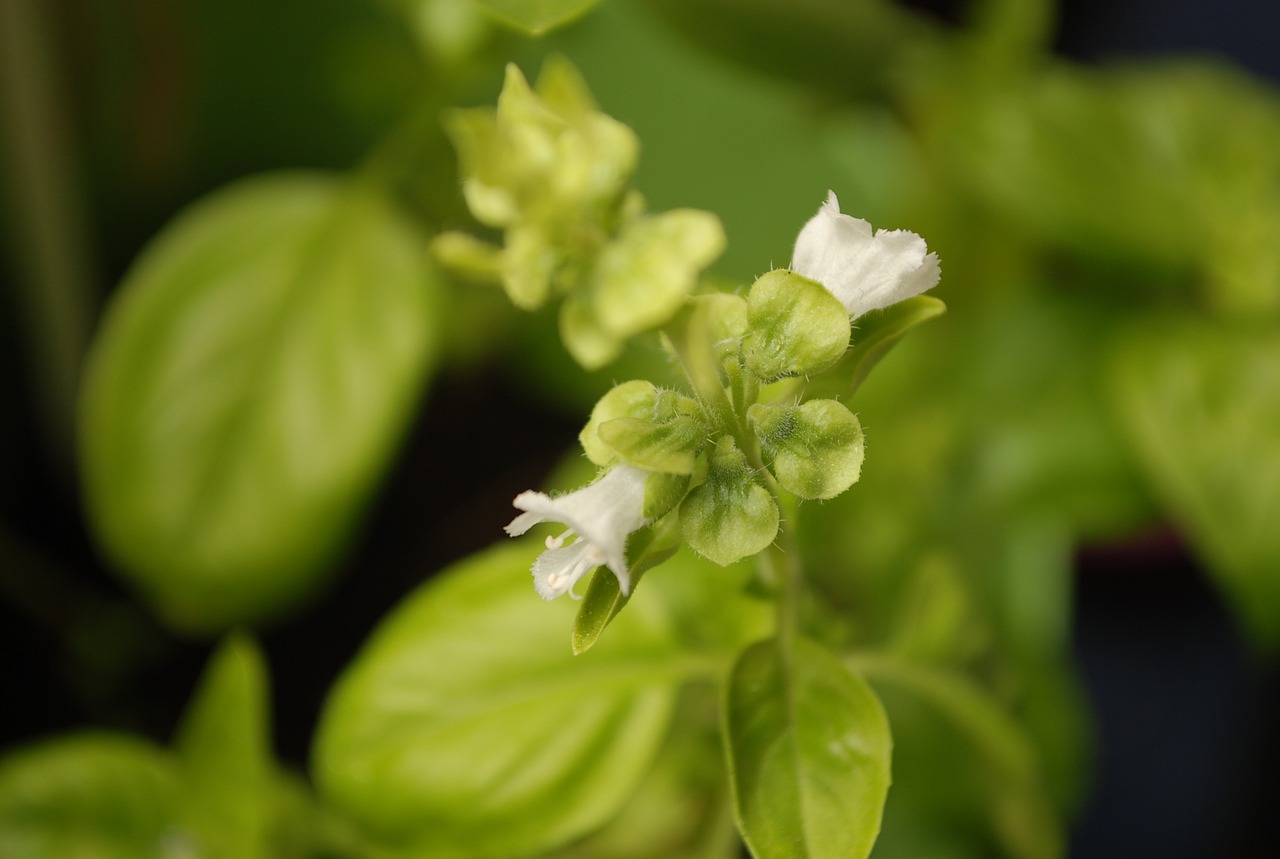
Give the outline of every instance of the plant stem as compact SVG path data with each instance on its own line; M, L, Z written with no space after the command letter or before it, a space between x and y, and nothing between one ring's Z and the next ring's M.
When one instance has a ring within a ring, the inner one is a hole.
M76 186L73 152L66 130L69 120L57 73L43 4L32 0L3 0L0 4L0 131L5 137L1 167L6 192L0 195L8 209L13 253L19 269L14 280L19 291L18 308L25 320L17 326L26 333L35 379L31 387L37 399L44 435L54 462L68 475L72 470L74 416L81 364L97 304L81 190Z

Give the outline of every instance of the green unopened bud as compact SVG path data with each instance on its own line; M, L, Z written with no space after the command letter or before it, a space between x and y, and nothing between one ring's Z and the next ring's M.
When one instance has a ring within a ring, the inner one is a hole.
M747 297L749 328L742 345L746 366L762 380L769 381L786 376L804 376L818 373L834 364L844 353L849 344L850 323L843 305L820 284L789 271L776 270L759 277Z
M772 460L771 469L781 486L803 499L829 499L845 491L858 480L864 456L864 436L858 419L842 404L833 400L811 400L799 406L788 406L757 404L748 409L748 419L761 441L765 454Z
M439 234L432 239L429 245L429 251L433 259L451 274L476 281L498 282L502 277L503 249L464 232L448 231Z
M560 329L567 348L582 365L592 370L613 359L626 339L670 320L695 288L700 272L724 250L725 238L719 219L709 212L683 209L634 220L625 227L617 238L602 249L585 284L567 298Z
M543 305L550 296L552 278L560 257L541 229L534 225L510 228L506 235L506 243L501 262L502 285L513 304L525 310L533 310Z
M762 551L775 539L779 524L779 510L770 493L756 481L746 457L729 436L722 436L710 454L706 480L690 491L681 504L679 514L683 535L693 549L719 565L727 565Z

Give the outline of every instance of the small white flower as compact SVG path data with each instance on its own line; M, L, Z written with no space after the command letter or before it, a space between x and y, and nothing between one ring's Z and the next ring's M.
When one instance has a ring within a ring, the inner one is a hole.
M546 521L562 522L568 529L557 537L547 537L545 551L535 560L532 569L536 591L548 601L567 592L577 599L571 588L584 575L599 565L607 565L617 578L622 594L629 594L630 582L625 555L625 546L628 536L646 523L643 511L647 472L619 463L594 483L553 499L542 492L526 491L515 497L513 505L524 511L504 528L511 537L523 534L536 524ZM571 536L576 538L568 546L564 542Z
M807 222L798 234L790 270L820 283L840 301L852 317L902 301L932 288L940 280L940 265L936 254L927 252L926 242L917 234L904 230L874 231L869 222L841 213L835 192L829 192L829 196L816 215Z

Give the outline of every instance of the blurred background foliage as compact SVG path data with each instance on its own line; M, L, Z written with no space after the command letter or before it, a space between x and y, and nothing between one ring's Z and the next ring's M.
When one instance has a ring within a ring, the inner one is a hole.
M908 338L851 401L870 439L862 484L837 500L804 508L799 532L817 595L809 615L830 643L868 654L857 664L884 697L895 735L894 782L877 857L1057 856L1074 821L1073 855L1244 855L1265 822L1260 785L1277 758L1274 652L1280 638L1280 97L1264 78L1217 56L1175 56L1172 48L1230 46L1259 73L1275 15L1196 3L828 0L543 0L95 0L85 3L6 0L1 25L5 256L0 379L0 630L4 640L6 757L0 765L0 854L135 856L158 839L173 856L380 856L379 837L430 856L391 809L356 794L342 768L376 719L358 705L400 679L383 632L325 705L326 692L381 617L427 575L494 541L515 490L539 484L613 381L667 373L653 342L636 342L617 365L585 375L562 352L553 313L517 314L496 291L443 278L427 260L426 241L440 229L472 229L438 115L445 106L492 103L509 59L531 73L554 51L578 65L604 110L634 128L643 144L637 184L655 210L692 206L718 213L730 239L715 276L734 285L788 262L795 231L831 187L849 213L923 234L942 259L947 317ZM624 713L657 757L562 832L598 831L563 856L733 856L711 704L698 686L676 696L633 689ZM714 652L760 633L748 604L699 633L713 588L679 590L681 572L729 583L690 558L659 569L680 652ZM326 719L314 759L322 803L300 778L322 708ZM221 645L196 689L213 637L254 625L263 649L241 634ZM396 791L448 809L448 801L387 774ZM653 630L618 647L676 647ZM513 822L538 810L512 804L489 810ZM510 584L528 590L520 562L509 562ZM495 582L491 610L517 598ZM90 725L112 733L51 736Z

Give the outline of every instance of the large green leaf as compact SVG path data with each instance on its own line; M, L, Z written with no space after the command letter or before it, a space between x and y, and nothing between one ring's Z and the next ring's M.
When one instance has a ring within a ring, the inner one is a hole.
M687 666L678 656L669 631L651 601L640 598L613 622L610 633L583 656L571 656L569 641L574 606L567 600L544 604L531 589L528 570L541 544L524 541L472 557L409 597L381 627L338 684L324 712L314 756L315 774L324 795L368 830L400 849L403 856L514 859L553 847L602 825L619 810L653 761L668 724L676 681Z
M600 0L475 0L479 5L487 9L503 21L535 37L575 20L596 5Z
M1280 470L1280 330L1273 325L1253 330L1227 330L1195 320L1154 325L1131 333L1115 356L1113 393L1135 453L1167 511L1184 530L1238 609L1247 628L1263 647L1280 647Z
M98 859L136 859L140 857L178 855L182 835L173 829L181 781L171 756L142 741L118 735L82 734L50 741L19 751L0 762L0 855L9 859L66 859L71 856Z
M183 812L185 825L199 841L201 855L241 859L277 859L268 852L267 836L276 784L269 744L268 684L265 665L257 646L247 637L233 636L216 651L187 709L175 741L187 788Z
M330 177L290 173L247 180L198 203L163 231L132 269L114 298L89 358L80 426L85 495L93 528L110 557L171 623L184 629L209 630L258 619L311 590L346 539L419 398L433 337L432 284L418 236L380 197Z
M861 859L869 854L879 830L890 779L890 737L888 723L877 697L862 679L846 670L835 657L816 644L800 638L788 649L773 640L758 643L744 650L730 675L725 702L725 739L740 830L756 859Z

